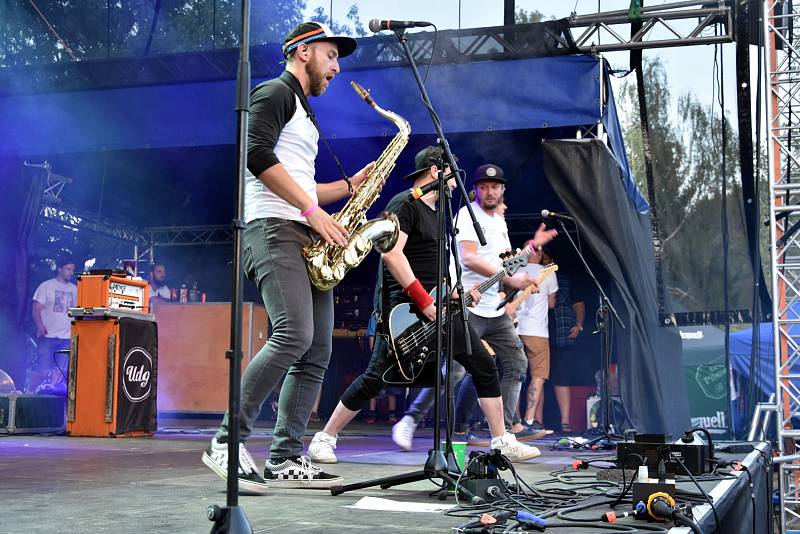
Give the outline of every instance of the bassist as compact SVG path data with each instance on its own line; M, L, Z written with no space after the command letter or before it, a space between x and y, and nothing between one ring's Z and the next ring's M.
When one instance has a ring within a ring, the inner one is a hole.
M383 329L387 313L393 306L407 302L413 303L416 309L429 320L435 320L436 306L428 293L436 284L436 252L438 191L432 190L416 201L409 198L406 192L397 195L388 203L387 210L397 215L400 227L400 235L394 249L382 255L384 284ZM506 432L503 420L503 404L495 364L475 333L470 329L473 354L466 359L463 337L458 331L463 323L454 320L455 335L454 360L459 361L474 378L480 405L488 421L492 435L491 445L514 462L534 458L540 454L537 448L518 443L514 435ZM379 335L367 370L349 386L323 430L315 435L309 448L309 454L314 461L324 463L336 463L335 447L338 433L363 407L369 399L379 394L384 374L392 363L392 357L386 350L386 341ZM439 171L436 162L441 161L442 151L436 147L428 147L418 153L415 160L417 170L405 178L413 181L413 188L419 188L435 180ZM474 290L472 295L477 301L480 297ZM447 186L454 187L454 180L450 179ZM445 167L445 172L449 174L449 167Z

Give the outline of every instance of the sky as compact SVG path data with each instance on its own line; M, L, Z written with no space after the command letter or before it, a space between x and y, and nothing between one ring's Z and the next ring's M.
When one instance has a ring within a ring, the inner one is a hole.
M439 30L503 25L503 0L381 0L307 0L307 15L312 14L316 8L322 6L327 14L333 4L333 16L336 21L345 21L347 9L354 3L358 4L360 18L364 26L372 18L404 20L423 20L434 22ZM644 50L644 58L659 56L664 63L673 101L673 117L676 109L678 96L691 91L701 103L716 107L713 80L714 45L696 45L690 46ZM628 10L630 0L516 0L516 6L527 11L538 11L544 14L546 19L568 17L573 11L578 15L589 15L599 11ZM725 106L729 113L734 114L736 109L735 43L722 45ZM613 69L628 70L629 52L611 52L604 54ZM646 7L675 2L655 1L645 1ZM616 81L612 84L618 97L622 82ZM676 28L683 31L687 26L675 23ZM604 43L610 41L607 36L600 36ZM658 35L664 36L666 30L662 30ZM635 81L632 73L627 79Z

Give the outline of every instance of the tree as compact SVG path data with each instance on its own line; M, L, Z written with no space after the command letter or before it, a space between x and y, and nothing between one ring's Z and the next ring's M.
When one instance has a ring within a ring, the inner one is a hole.
M365 37L367 33L360 19L358 5L353 3L348 10L345 18L350 22L344 23L339 23L331 19L330 14L327 14L322 6L318 6L310 19L314 21L328 24L331 30L336 34L340 34L359 37Z
M0 49L0 66L8 66L153 54L186 52L216 48L230 48L238 45L240 26L240 0L186 0L182 2L155 2L151 0L131 0L108 2L104 0L61 0L57 2L37 2L41 15L27 2L7 2L5 16L5 46ZM288 31L302 21L306 5L305 0L260 0L251 4L251 45L281 41ZM358 22L357 7L350 20ZM54 31L63 41L57 40Z
M722 165L721 118L718 112L701 103L690 92L678 98L677 121L672 119L670 92L665 69L660 58L644 62L645 97L647 104L654 175L655 197L662 250L662 265L667 295L692 311L723 310L722 218ZM749 308L751 301L752 277L743 222L741 183L739 172L738 137L727 118L724 122L728 148L725 153L727 180L727 224L729 235L729 294L731 308ZM635 82L629 82L624 87L620 101L629 118L623 129L632 171L640 188L647 193L646 176Z
M526 11L519 7L515 14L515 24L533 23L540 22L544 19L544 15L537 10Z

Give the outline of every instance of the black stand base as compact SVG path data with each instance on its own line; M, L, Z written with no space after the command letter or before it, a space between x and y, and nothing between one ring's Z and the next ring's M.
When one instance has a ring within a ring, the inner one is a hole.
M330 488L331 495L335 496L347 492L377 486L384 490L394 486L426 480L441 479L443 487L438 493L439 500L446 500L448 487L456 488L456 483L460 475L460 471L453 457L446 458L441 450L431 449L425 465L422 470L405 473L342 486L335 486ZM459 486L458 491L473 504L479 504L481 500L462 486Z
M210 521L215 521L210 534L252 534L252 529L247 519L243 509L237 506L231 507L221 507L214 505L207 507L207 516Z

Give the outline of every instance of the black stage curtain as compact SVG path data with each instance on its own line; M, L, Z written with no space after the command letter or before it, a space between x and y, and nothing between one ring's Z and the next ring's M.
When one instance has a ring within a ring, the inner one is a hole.
M24 172L23 162L15 158L0 159L0 181L3 185L3 195L0 195L0 250L5 251L0 256L0 265L4 274L0 279L0 337L3 341L3 347L0 351L0 367L11 375L18 390L23 388L26 366L26 348L24 342L24 328L27 323L26 313L32 294L29 287L28 276L28 241L35 224L45 184L45 179L41 172Z
M617 362L621 396L629 418L628 425L640 432L679 435L690 427L687 391L681 370L681 341L676 327L661 327L659 322L653 245L651 239L649 215L638 214L624 189L621 171L613 155L602 141L591 139L547 141L543 143L545 173L553 189L576 222L584 244L589 247L606 273L596 273L627 329L621 329L614 321L612 359Z

